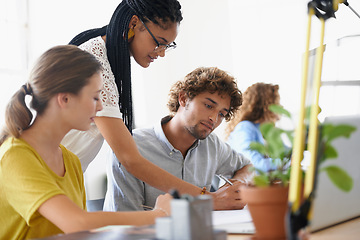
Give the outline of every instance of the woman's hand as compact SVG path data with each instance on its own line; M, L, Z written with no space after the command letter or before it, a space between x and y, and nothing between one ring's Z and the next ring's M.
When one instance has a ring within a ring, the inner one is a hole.
M171 214L171 208L170 203L173 198L170 194L167 193L163 195L160 195L157 197L155 205L154 210L157 210L162 213L162 216L170 216Z

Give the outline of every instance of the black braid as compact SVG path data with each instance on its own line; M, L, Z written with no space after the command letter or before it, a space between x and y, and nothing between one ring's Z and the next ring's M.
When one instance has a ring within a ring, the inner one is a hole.
M101 28L91 29L83 32L74 37L69 43L70 45L74 45L78 46L87 41L93 38L100 36L104 36L106 33L106 31L107 25Z
M129 45L126 37L124 40L124 35L127 36L129 22L135 13L126 3L124 0L116 9L111 19L106 32L106 44L108 59L115 77L115 81L120 94L120 99L119 103L123 117L123 121L131 133L132 131L133 118L132 107L131 72Z
M164 25L169 22L176 22L180 23L183 19L181 11L181 7L180 3L176 0L166 0L168 1L160 0L126 0L128 4L136 13L136 15L140 17L145 22L149 20L156 24L161 26L160 19Z
M88 30L79 34L71 40L69 44L77 45L77 46L93 38L106 35L106 45L108 58L115 80L120 96L119 106L123 115L123 120L130 132L132 132L133 118L132 100L130 55L128 43L126 36L127 36L129 23L133 15L136 15L144 21L150 21L161 26L159 20L165 25L167 22L176 22L180 23L182 19L181 6L177 0L123 0L118 6L114 12L110 21L110 23L102 28Z

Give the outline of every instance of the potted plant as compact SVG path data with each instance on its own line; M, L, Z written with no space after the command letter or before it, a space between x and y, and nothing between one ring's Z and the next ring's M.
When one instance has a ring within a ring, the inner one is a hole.
M265 140L265 144L254 142L250 144L250 149L255 150L264 155L270 158L272 163L277 166L275 170L265 171L254 168L254 175L251 184L242 188L242 198L248 205L256 230L255 239L286 239L285 226L284 221L288 205L288 188L290 177L290 164L294 134L294 130L287 130L277 127L272 123L265 123L260 125L260 130ZM321 124L319 144L319 171L326 171L332 182L343 191L350 191L353 185L352 179L344 170L337 166L329 166L321 169L321 165L325 160L337 157L337 152L331 144L332 140L341 137L348 137L356 128L346 125L340 125L336 126L329 124ZM279 105L272 105L268 108L276 114L285 116L291 120L291 114ZM291 145L287 148L284 144L285 137Z

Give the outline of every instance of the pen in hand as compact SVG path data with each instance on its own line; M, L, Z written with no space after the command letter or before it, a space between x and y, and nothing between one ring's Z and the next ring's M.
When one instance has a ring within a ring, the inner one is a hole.
M143 210L148 209L149 210L153 210L154 208L150 206L144 205L139 205L145 209Z
M227 179L227 178L220 174L221 175L218 175L216 176L223 180L227 183L231 185L232 187L233 185L233 183Z

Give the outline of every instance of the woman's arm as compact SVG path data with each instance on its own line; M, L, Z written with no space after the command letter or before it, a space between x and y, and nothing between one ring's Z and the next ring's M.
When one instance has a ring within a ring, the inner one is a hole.
M167 216L166 211L155 207L155 209L151 211L116 212L88 212L82 209L73 202L65 195L57 195L45 201L39 208L38 212L47 219L59 228L65 233L68 233L93 229L109 225L147 225L155 223L155 218ZM158 199L162 205L170 202L171 197L168 193L167 195L161 195Z
M197 187L178 178L167 172L143 157L138 150L135 142L122 120L118 118L104 117L96 117L95 122L99 130L115 154L119 161L126 169L126 170L137 178L162 191L167 192L172 189L177 189L182 194L186 193L192 195L199 195L201 192L201 188Z

